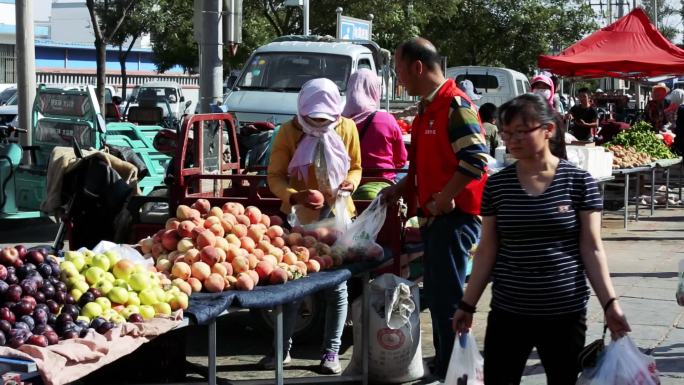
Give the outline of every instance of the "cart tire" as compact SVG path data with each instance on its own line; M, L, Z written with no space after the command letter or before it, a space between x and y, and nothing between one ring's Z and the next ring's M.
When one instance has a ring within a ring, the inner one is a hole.
M314 294L304 298L300 307L293 336L294 342L308 342L321 341L323 335L325 314L325 302L321 294ZM275 326L275 320L272 314L272 309L250 309L250 314L254 321L253 326L263 332L274 334Z

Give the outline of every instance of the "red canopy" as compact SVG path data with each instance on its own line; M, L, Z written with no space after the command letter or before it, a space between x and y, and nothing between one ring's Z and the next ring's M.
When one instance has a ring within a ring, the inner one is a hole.
M643 78L664 75L679 75L684 74L684 51L667 40L651 23L644 11L640 8L636 8L630 13L608 26L597 31L566 49L559 56L539 55L538 60L539 68L548 70L556 74L564 76L595 77Z

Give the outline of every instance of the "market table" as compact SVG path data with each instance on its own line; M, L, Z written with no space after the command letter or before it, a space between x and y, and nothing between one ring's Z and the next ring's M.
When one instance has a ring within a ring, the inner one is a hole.
M384 261L368 262L359 262L341 266L333 270L321 271L281 285L258 286L252 291L230 291L216 294L198 293L192 295L187 313L193 324L208 325L208 384L215 385L217 381L216 356L216 319L236 309L274 308L276 330L274 338L276 364L274 380L264 380L259 383L274 383L278 385L290 383L360 382L367 385L368 379L368 343L369 339L368 328L362 328L362 372L357 375L328 376L284 379L283 372L283 324L282 305L294 302L314 293L334 286L355 276L360 276L363 282L362 307L362 318L364 325L368 324L368 309L369 305L368 286L371 270L381 266L392 258L386 255Z
M655 167L651 164L645 166L621 169L614 169L612 172L613 176L623 175L624 179L624 224L624 228L627 228L629 210L628 209L629 199L628 195L629 191L629 182L631 174L636 174L636 190L637 192L635 200L635 220L638 221L639 213L639 193L638 195L640 181L639 180L638 174L650 171Z
M673 159L665 159L657 160L652 163L653 167L651 171L651 182L652 186L651 191L651 215L655 214L654 213L655 205L655 189L656 171L659 169L663 170L665 176L666 182L665 182L667 198L669 197L670 168L676 165L682 165L682 157ZM682 189L682 185L681 180L682 174L680 170L679 179L679 199L681 200ZM669 199L665 199L665 209L669 208Z

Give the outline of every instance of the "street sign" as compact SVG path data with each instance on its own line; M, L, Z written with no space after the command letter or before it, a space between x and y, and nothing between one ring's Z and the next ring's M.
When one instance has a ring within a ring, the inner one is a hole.
M342 14L338 13L337 32L337 38L341 40L372 40L372 21L359 19L340 15Z

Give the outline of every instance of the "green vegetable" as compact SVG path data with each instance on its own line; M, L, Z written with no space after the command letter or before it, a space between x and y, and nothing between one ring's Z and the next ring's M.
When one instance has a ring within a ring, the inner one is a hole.
M623 131L614 137L612 141L603 145L607 147L611 145L621 145L625 147L634 147L637 151L645 153L655 159L671 159L676 157L669 149L662 140L657 137L649 123L643 121L634 124L629 130Z

